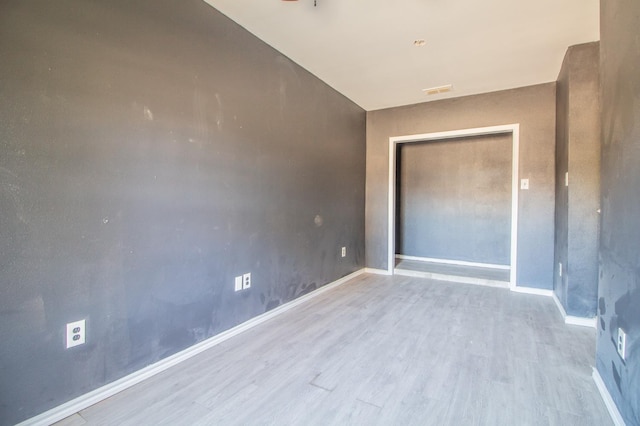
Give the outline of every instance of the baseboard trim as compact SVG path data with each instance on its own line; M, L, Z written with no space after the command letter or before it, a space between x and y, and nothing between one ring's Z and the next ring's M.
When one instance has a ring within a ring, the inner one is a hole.
M597 329L597 317L590 318L584 317L579 317L568 315L567 314L562 304L557 296L555 292L552 292L552 297L554 301L564 320L565 324L572 325L588 327L592 328Z
M563 320L567 317L567 315L565 310L562 304L557 296L555 292L552 292L552 297L556 305L562 316Z
M535 288L531 287L515 286L510 288L513 292L529 294L536 295L544 296L548 297L552 297L553 293L553 290Z
M479 267L483 268L496 269L509 270L512 268L508 265L492 264L484 263L455 260L442 259L421 257L404 255L397 254L396 257L397 258L405 260L411 260L435 263L457 265L464 266Z
M324 293L343 284L364 273L366 269L361 269L346 276L323 286L309 293L249 320L199 343L126 376L40 414L21 422L16 426L47 426L66 418L76 413L139 383L176 365L191 358L196 355L279 315Z
M375 274L380 275L388 275L386 276L393 275L387 270L373 268L364 268L364 272L367 273Z
M592 377L614 424L614 425L619 426L626 426L625 422L617 407L606 386L601 376L596 368L593 369Z
M457 276L441 274L419 271L400 269L395 268L394 273L396 275L423 278L441 281L452 282L501 288L509 288L509 282L469 277Z
M592 329L597 329L597 318L595 317L591 318L571 316L565 316L565 323L569 325L573 325L594 328Z

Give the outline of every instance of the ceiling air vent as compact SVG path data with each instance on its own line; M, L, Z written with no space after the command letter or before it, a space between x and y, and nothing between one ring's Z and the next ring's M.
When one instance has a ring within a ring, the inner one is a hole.
M423 92L427 95L433 95L448 92L452 90L452 84L447 84L449 85L446 85L435 87L424 89L423 88Z

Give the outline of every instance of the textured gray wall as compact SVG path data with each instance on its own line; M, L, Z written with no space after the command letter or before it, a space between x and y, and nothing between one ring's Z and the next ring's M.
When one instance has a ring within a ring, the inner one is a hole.
M520 191L519 203L518 285L549 289L553 286L555 135L555 82L541 85L382 110L367 112L367 166L366 209L366 265L372 268L387 269L388 173L389 137L396 136L499 125L520 123L520 178L530 178L530 190Z
M565 174L569 169L569 124L569 70L565 54L565 60L559 74L556 86L556 160L555 197L555 234L554 269L554 292L566 310L567 290L567 275L566 270L568 262L569 204L568 188L565 184ZM560 276L560 262L562 266L562 276Z
M602 210L599 258L600 262L599 283L599 314L600 318L597 341L596 366L628 425L640 426L640 124L640 39L637 32L640 27L640 3L634 0L610 0L601 2L601 75L602 127ZM615 342L618 327L622 327L627 333L628 356L625 362L617 355Z
M599 44L595 42L570 47L566 54L557 84L556 217L556 230L555 291L568 314L581 317L592 317L596 315L598 277L597 254L599 227L599 216L597 212L600 202L600 144L599 71ZM563 276L559 277L558 262L563 263ZM569 187L565 187L565 174L569 171Z
M41 1L1 1L0 7L0 311L0 425L14 424L139 369L363 267L364 259L365 111L199 0L167 0ZM64 350L64 323L87 318L87 344ZM238 294L233 291L233 277L245 272L253 273L253 287ZM347 258L339 258L340 246L347 246Z
M397 217L396 252L400 254L431 258L510 265L510 257L512 169L512 136L508 134L478 136L400 145L397 168L399 188L396 192Z

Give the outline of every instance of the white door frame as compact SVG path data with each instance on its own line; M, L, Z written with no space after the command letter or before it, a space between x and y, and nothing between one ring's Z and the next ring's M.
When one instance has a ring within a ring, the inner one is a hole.
M395 245L396 235L395 228L396 196L396 154L397 146L401 144L419 142L466 137L496 134L512 134L512 178L511 237L510 260L510 289L516 288L517 256L518 214L519 146L519 123L504 125L430 133L389 137L389 185L388 192L389 196L388 205L388 273L392 276L395 266Z

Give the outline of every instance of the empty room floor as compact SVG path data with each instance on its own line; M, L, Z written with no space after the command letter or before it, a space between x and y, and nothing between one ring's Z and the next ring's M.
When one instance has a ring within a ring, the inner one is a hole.
M440 279L448 281L457 281L461 283L485 285L488 286L509 288L510 273L510 269L500 269L454 264L450 264L418 260L409 260L396 258L395 273L401 275L406 275L439 280Z
M591 377L595 348L595 329L565 325L551 298L511 292L505 289L428 280L422 278L363 274L356 278L212 348L183 363L61 421L57 425L343 425L608 425L612 423Z

